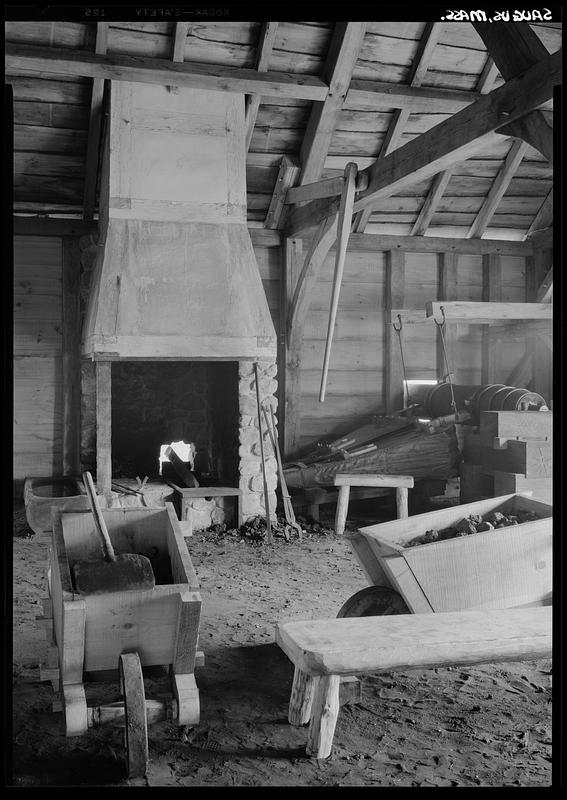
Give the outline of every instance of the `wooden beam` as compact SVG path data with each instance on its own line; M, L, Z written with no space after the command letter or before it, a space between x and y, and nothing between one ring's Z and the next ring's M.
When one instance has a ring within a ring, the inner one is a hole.
M264 247L268 248L273 247L279 247L282 242L282 237L279 231L275 230L270 230L263 228L249 228L248 230L252 243L254 247Z
M403 407L403 382L404 378L398 337L390 320L390 313L393 308L403 308L404 304L405 282L405 253L397 251L387 251L384 291L384 344L385 362L383 392L383 401L386 413L392 413L399 410Z
M178 63L151 58L113 54L102 57L87 52L23 44L5 43L5 68L7 73L35 72L129 81L163 85L174 85L207 90L237 92L252 94L256 93L277 98L293 98L323 101L328 93L328 86L320 79L313 76L276 72L259 73L255 70L190 62Z
M96 479L98 490L105 494L111 492L112 474L111 443L111 412L112 408L111 399L111 361L95 361L96 407Z
M300 156L302 171L299 181L300 185L318 180L321 176L333 133L346 96L354 68L366 30L366 22L337 22L324 71L324 78L328 84L328 93L323 102L318 102L313 106L301 147Z
M552 301L553 293L553 267L551 267L542 281L536 292L535 302L539 303L549 303Z
M363 171L369 173L370 181L367 189L360 192L354 206L355 212L372 205L376 200L388 197L457 163L475 155L494 141L497 129L508 123L523 116L553 96L554 86L561 83L562 55L559 51L532 67L520 76L509 81L489 94L483 96L475 103L396 150L380 161L380 169L378 173L371 167ZM326 200L314 200L303 207L294 209L289 218L289 233L295 233L338 211L338 199Z
M438 41L441 27L439 22L427 22L408 76L408 83L413 87L420 86L427 71L435 47ZM406 109L398 109L394 112L380 151L377 162L386 155L397 147L410 116L410 111ZM372 212L372 208L368 207L357 214L353 227L354 232L364 232ZM377 163L373 166L375 173L379 168L379 164Z
M278 26L278 22L263 22L261 28L258 46L256 65L257 72L267 72L269 60L272 53ZM246 152L248 152L256 121L261 99L261 95L252 95L247 98L245 122L246 126L245 138Z
M102 126L102 119L104 84L104 79L94 78L92 85L91 100L85 169L85 176L83 200L83 220L89 220L93 219L96 197L100 143ZM98 22L97 27L95 53L99 55L104 55L107 49L108 35L108 23Z
M536 319L541 320L552 319L552 309L549 304L526 302L528 303L476 302L463 301L445 302L430 301L426 303L426 316L432 316L440 322L444 316L447 322L453 321L457 322L461 321L471 324L477 323L484 324L485 321L515 319L520 320Z
M184 50L189 29L192 23L188 22L176 22L175 24L172 58L173 62L184 62Z
M438 379L442 379L451 372L451 381L456 382L456 375L454 371L456 367L456 343L454 327L445 324L442 332L437 328L437 371ZM443 303L456 300L458 292L457 264L458 260L456 254L447 252L438 254L438 300ZM444 346L441 338L443 334Z
M497 77L499 73L498 67L496 65L493 58L489 55L486 61L476 86L476 91L484 94L490 92L493 88Z
M495 383L498 378L500 363L500 348L496 345L497 335L492 326L484 326L482 333L481 384ZM500 254L491 253L483 256L482 268L483 272L483 290L482 297L484 302L502 302L502 266Z
M265 224L266 228L273 229L279 228L285 221L285 207L286 197L291 186L297 181L300 171L299 167L293 165L290 159L284 155L281 159L280 166L274 189L265 220Z
M439 203L453 174L453 168L449 168L435 176L425 201L421 209L418 217L411 230L411 235L416 236L423 236L428 228L437 209Z
M435 176L419 215L411 231L411 235L424 235L429 226L441 199L452 176L454 169L452 167ZM493 60L489 55L477 84L476 90L479 95L486 94L492 90L498 71Z
M313 289L322 265L337 237L337 217L324 220L319 227L309 246L301 272L296 283L287 321L288 336L292 332L297 323L302 322L311 302Z
M485 200L467 234L467 238L480 237L484 233L521 163L526 153L528 146L526 142L521 140L514 140L508 154L493 183Z
M63 240L62 283L62 372L63 394L63 446L62 461L63 475L80 475L80 385L81 380L79 347L81 335L80 328L80 255L78 238L65 236Z
M431 112L433 108L436 113L453 114L467 107L479 99L480 95L476 92L428 87L415 87L391 83L353 79L351 82L344 107L350 110L368 110L397 108L406 110L410 113L424 113Z
M300 430L301 375L301 348L303 337L303 327L300 321L294 328L293 335L287 336L286 325L290 304L300 271L303 258L303 243L301 239L285 239L282 248L283 271L280 286L280 338L278 381L279 398L278 407L278 430L280 438L280 446L284 460L288 460L296 450L299 442Z
M45 218L37 217L21 217L17 215L13 217L13 235L43 236L82 236L86 234L92 233L97 230L97 222L87 222L76 219Z
M527 241L534 233L547 229L552 225L553 219L553 186L548 193L524 237Z
M351 233L349 240L349 250L361 252L382 252L399 249L408 252L428 253L453 252L461 254L480 255L493 252L503 255L512 255L525 257L533 253L533 244L531 240L519 241L492 239L465 239L428 236L416 237L408 235L370 234L361 234Z
M345 167L344 176L344 188L341 198L341 203L337 223L337 240L335 266L333 281L332 294L327 333L319 398L320 402L324 403L332 342L333 338L345 260L352 219L352 208L354 200L357 172L356 164L351 162Z
M488 23L474 23L476 29L506 82L548 57L549 53L535 32L526 21L512 25L494 26ZM502 132L522 139L540 151L549 160L553 160L553 132L542 113L536 109L530 112L523 120L513 121Z

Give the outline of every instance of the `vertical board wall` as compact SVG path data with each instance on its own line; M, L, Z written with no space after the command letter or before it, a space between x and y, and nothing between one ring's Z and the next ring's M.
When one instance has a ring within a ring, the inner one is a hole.
M17 486L27 476L49 476L61 474L62 466L62 240L58 237L14 236L14 342L13 390L14 426L13 478Z

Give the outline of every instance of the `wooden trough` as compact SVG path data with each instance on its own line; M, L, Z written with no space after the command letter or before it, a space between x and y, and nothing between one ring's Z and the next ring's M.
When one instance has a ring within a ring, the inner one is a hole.
M351 542L356 556L373 587L362 590L345 603L338 616L360 616L361 598L376 595L387 608L393 608L395 613L424 613L521 607L551 604L552 588L552 506L532 499L529 493L505 495L362 528L347 535ZM537 520L460 537L409 547L403 545L430 529L442 530L473 514L484 515L494 511L510 514L520 511L533 511L539 516ZM387 610L366 613L393 613Z
M124 723L127 770L130 777L143 775L146 770L148 754L147 723L169 718L180 725L196 725L200 719L199 696L194 674L196 661L201 605L198 583L179 523L171 504L167 502L164 508L124 508L102 510L115 553L137 553L149 557L157 583L152 590L117 591L83 596L76 591L73 576L74 565L79 561L101 559L101 549L91 513L54 511L48 573L49 599L46 604L46 620L53 638L47 677L60 689L67 736L82 735L91 727L107 721ZM85 693L85 678L101 681L109 670L118 671L122 697L120 702L88 708ZM143 667L169 666L172 698L164 700L145 700Z

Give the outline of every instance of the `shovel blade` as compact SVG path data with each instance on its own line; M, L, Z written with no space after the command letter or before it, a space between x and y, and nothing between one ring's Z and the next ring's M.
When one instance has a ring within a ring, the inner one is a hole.
M113 592L141 591L154 589L155 579L151 563L147 557L135 554L122 554L117 556L115 561L108 561L104 560L79 562L75 565L74 572L76 589L80 594L89 595Z

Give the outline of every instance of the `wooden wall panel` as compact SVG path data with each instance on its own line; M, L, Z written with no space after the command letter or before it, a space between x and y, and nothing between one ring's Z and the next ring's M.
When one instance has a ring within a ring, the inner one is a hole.
M61 238L51 237L16 236L14 240L14 326L13 405L14 409L13 478L18 490L25 476L48 476L61 473L62 461L62 246Z

